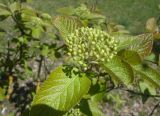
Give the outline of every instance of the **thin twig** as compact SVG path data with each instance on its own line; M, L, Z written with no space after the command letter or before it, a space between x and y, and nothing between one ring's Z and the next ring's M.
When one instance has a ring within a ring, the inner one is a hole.
M154 107L149 115L150 116L152 116L153 115L155 110L160 106L160 102L158 102Z
M136 92L132 90L126 89L120 89L128 92L129 92L133 94L139 95L142 96L155 97L160 97L160 95L155 95L145 94L140 92Z

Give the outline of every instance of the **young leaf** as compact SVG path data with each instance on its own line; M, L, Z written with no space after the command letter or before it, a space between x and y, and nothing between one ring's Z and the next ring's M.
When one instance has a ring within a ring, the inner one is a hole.
M144 57L149 55L151 52L153 44L153 35L151 34L144 34L140 35L135 37L137 38L135 38L137 42L133 44L129 47L129 50L135 51L142 57L140 58L144 58Z
M137 40L135 40L134 36L123 34L112 33L112 35L115 39L119 41L118 50L119 51L123 49L127 48L133 44L137 42Z
M57 16L54 21L54 23L55 27L59 30L60 34L64 37L70 33L74 32L74 30L83 26L81 22L78 18L70 16Z
M111 61L101 65L103 66L103 67L112 78L113 80L116 84L120 82L122 82L126 84L127 85L132 82L134 78L134 74L132 70L132 67L127 63L122 60L117 56L115 57L111 60Z
M138 53L141 57L142 58L143 58L151 53L153 42L153 35L149 33L150 34L144 34L136 36L133 36L121 34L113 34L112 32L112 36L113 36L119 41L118 50L119 51L123 49L128 48L128 50L134 51Z
M32 116L43 116L47 114L49 116L58 115L67 111L77 104L81 99L88 91L90 87L91 82L90 81L85 75L82 75L81 77L72 73L71 78L67 77L65 73L62 68L63 67L59 67L53 72L51 74L47 80L45 81L35 97L32 104L31 115ZM51 110L48 110L49 109Z

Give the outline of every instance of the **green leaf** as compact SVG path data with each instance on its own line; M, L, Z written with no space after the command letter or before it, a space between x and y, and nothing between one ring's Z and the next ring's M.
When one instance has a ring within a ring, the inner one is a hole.
M138 54L142 57L140 58L144 58L144 57L149 55L151 52L153 44L153 35L149 33L150 34L144 34L137 36L136 35L136 40L137 42L133 44L129 47L129 51L130 50L138 52Z
M0 3L0 9L7 10L8 10L8 7L4 4Z
M135 71L140 75L142 79L148 83L152 84L152 86L159 88L160 86L160 73L151 67L146 65L134 65L136 66L132 66Z
M13 3L9 6L11 11L12 11L13 14L14 12L20 10L21 7L19 2L15 2Z
M92 114L92 116L104 116L103 112L100 110L99 103L92 100L88 100L89 107Z
M88 7L84 4L80 4L82 5L74 10L74 15L80 18L86 20L84 19L90 20L101 19L105 19L106 17L100 14L93 12L91 12L89 8L86 8Z
M11 14L8 10L4 10L0 9L0 21L2 21L6 19L7 18L9 18L7 17L11 15Z
M50 116L62 114L69 110L78 103L82 98L88 91L90 87L91 83L89 79L84 75L79 76L72 73L71 78L67 77L61 66L54 71L51 74L48 79L44 82L34 99L32 104L31 115L32 116L43 116L47 114L47 116Z
M70 33L74 32L75 30L76 29L77 29L83 26L81 22L78 18L69 16L57 16L54 21L54 23L55 27L59 30L60 34L64 37Z
M41 35L43 31L43 28L40 26L39 26L35 28L32 28L32 36L35 38L40 38Z
M115 83L118 84L120 82L122 82L127 85L132 82L134 78L134 74L132 70L132 68L129 64L125 62L117 56L115 57L110 61L104 64L102 64L103 67L112 78Z
M141 80L143 80L147 83L150 84L155 87L160 87L160 75L158 71L155 70L157 69L154 69L146 64L142 64L141 62L141 58L140 57L136 52L132 51L123 51L120 56L123 61L129 63L127 64L131 64L130 65L134 71L135 72L139 75Z
M118 50L119 51L123 49L127 48L133 44L137 42L137 40L135 40L134 36L123 34L111 33L111 34L115 39L119 41Z
M156 95L156 91L155 87L150 84L145 82L146 81L142 82L142 80L139 84L139 85L141 92L145 95L140 96L142 97L142 102L145 103L148 99L150 95Z
M112 33L112 36L116 38L119 41L118 50L119 51L123 49L129 48L127 49L133 51L134 51L138 53L141 57L141 58L145 58L144 57L149 55L151 53L153 42L153 35L149 33L150 34L144 34L136 36L125 35L123 34L118 34Z
M6 19L7 17L11 15L11 13L6 5L0 3L0 21L2 21Z
M143 63L142 62L140 55L136 52L134 51L126 50L122 50L124 51L120 51L118 54L123 60L132 65L135 65Z
M156 95L156 90L151 84L144 82L140 82L139 84L141 92L144 92L142 93L146 94L144 93L152 95ZM150 93L145 93L148 92Z

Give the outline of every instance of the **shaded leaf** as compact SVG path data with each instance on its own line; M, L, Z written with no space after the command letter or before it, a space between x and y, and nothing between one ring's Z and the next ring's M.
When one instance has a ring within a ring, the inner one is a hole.
M124 50L118 53L121 58L128 63L134 65L141 64L142 62L141 58L137 52L128 50Z

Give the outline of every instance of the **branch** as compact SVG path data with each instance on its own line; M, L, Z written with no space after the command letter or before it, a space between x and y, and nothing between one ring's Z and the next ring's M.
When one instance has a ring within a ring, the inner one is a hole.
M128 92L134 94L142 96L155 97L160 97L160 95L155 95L145 94L140 92L136 92L132 90L126 89L121 89Z
M158 102L154 107L149 115L150 116L152 116L155 110L160 106L160 102Z

